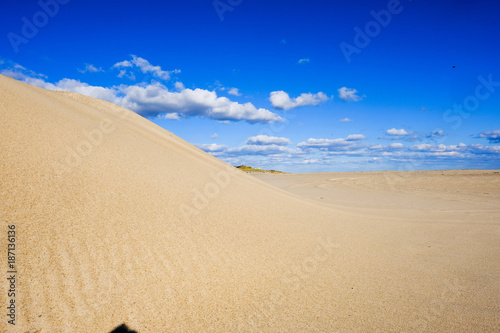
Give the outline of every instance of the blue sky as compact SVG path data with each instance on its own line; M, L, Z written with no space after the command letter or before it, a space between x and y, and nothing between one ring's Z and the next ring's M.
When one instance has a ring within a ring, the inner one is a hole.
M243 164L292 172L500 168L500 30L498 1L488 0L292 1L229 0L177 1L149 1L5 0L0 11L0 73L44 88L73 91L108 100L131 109L200 148L234 165Z

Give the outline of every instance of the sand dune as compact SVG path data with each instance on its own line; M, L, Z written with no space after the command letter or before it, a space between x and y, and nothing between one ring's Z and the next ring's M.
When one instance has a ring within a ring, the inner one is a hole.
M6 253L8 225L16 225L16 326L9 325L5 314L0 322L0 332L107 332L124 323L137 332L498 332L500 328L500 236L497 186L486 194L466 194L477 200L457 213L463 202L454 203L446 181L421 199L435 205L427 211L421 209L422 201L409 208L411 201L392 188L385 189L379 175L363 179L332 181L320 180L302 192L290 193L291 183L270 185L277 179L261 181L220 161L134 113L110 103L72 93L47 91L0 75L0 216L2 223L1 249ZM425 182L402 182L406 194L427 192ZM0 303L7 314L9 280L2 278ZM476 179L477 189L499 176ZM380 207L385 198L402 202ZM345 198L364 194L357 203ZM295 180L296 189L305 183L301 179ZM7 271L5 255L1 265Z

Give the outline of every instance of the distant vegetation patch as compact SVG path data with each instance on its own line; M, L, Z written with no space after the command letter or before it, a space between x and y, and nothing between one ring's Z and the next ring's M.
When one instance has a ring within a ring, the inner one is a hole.
M271 173L279 173L281 174L286 172L284 172L273 170L266 170L262 169L254 168L250 166L241 165L235 167L246 172L252 172Z

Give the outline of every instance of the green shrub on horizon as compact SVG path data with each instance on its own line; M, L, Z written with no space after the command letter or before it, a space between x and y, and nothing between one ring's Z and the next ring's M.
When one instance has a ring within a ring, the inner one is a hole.
M252 172L271 173L284 173L284 172L273 170L266 170L262 169L254 168L250 166L242 165L235 166L235 167L243 171L248 172Z

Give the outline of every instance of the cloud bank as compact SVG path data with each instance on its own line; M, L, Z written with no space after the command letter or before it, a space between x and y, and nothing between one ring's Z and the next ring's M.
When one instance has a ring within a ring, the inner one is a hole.
M133 85L122 84L109 87L93 86L78 80L65 78L55 83L48 82L43 75L36 74L20 66L13 66L12 68L1 70L0 73L35 86L51 90L69 91L108 101L134 111L146 117L157 117L165 119L177 119L191 117L200 117L213 119L221 121L245 121L249 123L270 123L284 121L280 116L264 108L257 108L251 103L240 103L232 101L226 97L219 97L216 92L203 89L186 89L182 83L176 82L174 86L176 91L170 91L165 84L154 80ZM113 67L127 69L136 67L144 73L166 80L170 79L170 74L177 71L163 71L160 66L153 66L147 60L132 55L132 59L116 63ZM126 75L134 75L133 72L128 71Z

